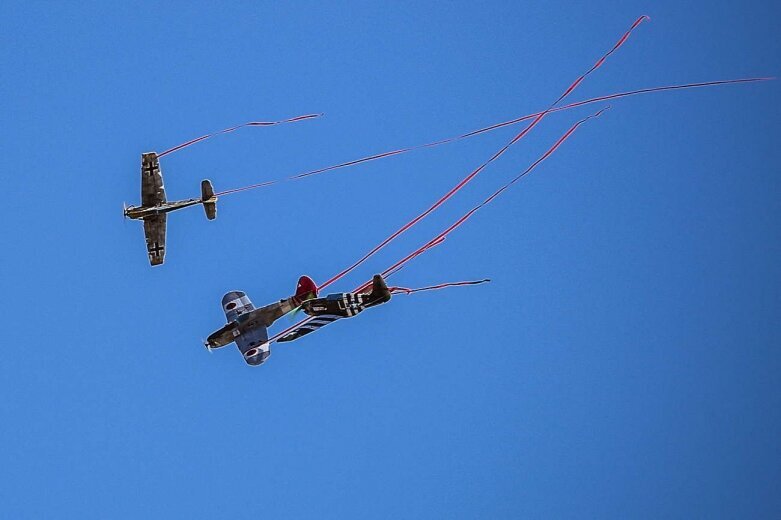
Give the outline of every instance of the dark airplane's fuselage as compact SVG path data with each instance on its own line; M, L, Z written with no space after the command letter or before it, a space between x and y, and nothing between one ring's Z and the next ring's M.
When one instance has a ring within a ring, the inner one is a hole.
M200 199L187 199L187 200L168 202L158 205L146 207L142 206L135 206L127 207L124 212L125 216L131 219L142 219L153 216L170 212L178 209L204 203L204 201Z

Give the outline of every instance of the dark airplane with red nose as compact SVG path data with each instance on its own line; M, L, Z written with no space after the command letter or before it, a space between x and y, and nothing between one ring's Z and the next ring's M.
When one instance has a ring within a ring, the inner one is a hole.
M222 297L222 305L228 324L210 335L205 342L207 349L219 348L235 342L247 364L255 366L263 364L270 354L270 343L267 328L284 315L300 307L309 317L276 340L281 342L295 340L339 319L353 317L367 308L387 302L391 299L391 293L382 277L375 274L369 293L336 293L321 298L317 298L317 287L313 280L307 276L302 276L299 280L294 296L258 309L255 308L245 293L241 291L230 291Z

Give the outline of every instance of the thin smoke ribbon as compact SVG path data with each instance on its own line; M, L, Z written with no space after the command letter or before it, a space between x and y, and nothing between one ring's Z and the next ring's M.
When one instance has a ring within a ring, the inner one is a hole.
M505 127L511 126L536 117L546 111L542 111L526 115L471 131L456 136L427 143L384 152L297 174L283 178L265 181L247 186L225 190L215 195L220 196L247 191L270 186L285 182L299 180L324 173L357 165L376 160L395 156L423 149L435 147L455 142ZM563 111L594 103L649 93L735 84L768 81L777 79L773 77L756 77L752 78L745 78L660 86L639 89L600 96L549 109L548 113Z
M403 268L406 264L420 255L442 243L450 233L462 225L468 220L478 211L492 202L513 185L529 174L540 164L553 154L581 125L594 118L598 117L610 108L607 107L577 122L564 134L542 155L536 160L526 169L494 192L482 202L471 209L442 232L414 251L384 271L383 276L390 276Z
M521 173L500 188L479 204L470 210L443 231L420 247L383 271L382 276L388 277L396 273L409 262L434 247L442 243L450 233L459 227L480 209L493 201L513 185L530 173L540 164L548 158L583 124L592 119L600 116L608 107L577 122L566 132L543 154ZM312 317L308 317L275 335L269 340L271 344L291 331L312 320ZM372 282L368 281L355 288L352 292L359 292L369 287ZM398 292L404 292L405 288L396 288Z
M306 115L298 116L282 120L274 121L252 121L205 135L188 141L168 149L158 155L159 158L175 152L215 136L233 132L241 128L250 127L264 127L296 122L304 120L316 118L322 116L322 114L308 114Z
M331 278L319 287L318 291L337 281L356 268L401 234L435 210L477 176L482 170L499 157L514 144L525 136L537 124L561 101L574 91L577 86L590 74L604 63L605 59L623 45L633 30L649 17L640 16L609 51L601 56L599 60L585 73L578 77L557 99L547 110L539 114L530 124L490 158L464 178L454 187L423 212L404 225L350 266ZM557 144L537 162L533 166L551 154L584 120L573 126ZM310 320L312 318L308 318L279 333L268 341L272 343L284 335ZM363 283L356 291L365 286ZM456 227L461 224L456 223Z
M577 86L581 84L583 80L603 64L607 58L625 43L632 31L649 18L644 15L637 19L610 50L601 56L591 68L577 78L550 106L547 110L536 116L532 122L504 146L464 178L427 209L402 226L355 262L322 284L319 289L325 288L348 274L382 249L400 235L415 225L443 204L469 183L483 170L502 155L512 146L525 136L560 102L573 92Z
M403 294L407 295L422 292L442 289L452 287L467 286L478 285L491 282L491 279L482 279L480 280L464 281L443 283L435 285L417 288L393 287L389 287L389 291L393 294Z

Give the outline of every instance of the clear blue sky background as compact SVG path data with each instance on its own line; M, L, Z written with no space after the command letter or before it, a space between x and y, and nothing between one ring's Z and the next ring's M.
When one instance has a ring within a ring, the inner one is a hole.
M395 298L392 303L283 347L262 368L247 368L233 346L208 355L199 341L225 322L218 301L228 289L245 289L257 305L288 296L302 272L324 281L418 212L508 140L515 130L507 128L469 141L220 200L218 220L209 223L197 207L170 216L166 265L149 268L140 223L121 219L121 202L138 203L140 154L244 121L325 112L322 119L274 128L241 130L167 157L162 162L169 198L195 197L202 177L224 190L397 147L417 144L543 109L644 13L652 17L571 99L654 85L780 73L779 5L768 2L570 2L390 3L383 5L177 2L11 3L0 5L0 92L3 218L0 384L0 517L23 518L774 518L781 516L781 319L781 181L781 90L778 82L630 98L583 128L533 175L391 281L406 286L491 276L493 285ZM408 252L532 161L576 119L596 110L596 106L553 115L445 207L336 287L345 291Z

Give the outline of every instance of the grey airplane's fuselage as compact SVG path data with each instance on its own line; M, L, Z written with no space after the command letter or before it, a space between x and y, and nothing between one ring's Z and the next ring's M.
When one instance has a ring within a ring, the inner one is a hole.
M149 217L167 213L179 209L203 203L202 199L187 199L187 200L168 202L161 204L147 207L141 206L132 206L125 209L125 216L131 219L143 219Z

